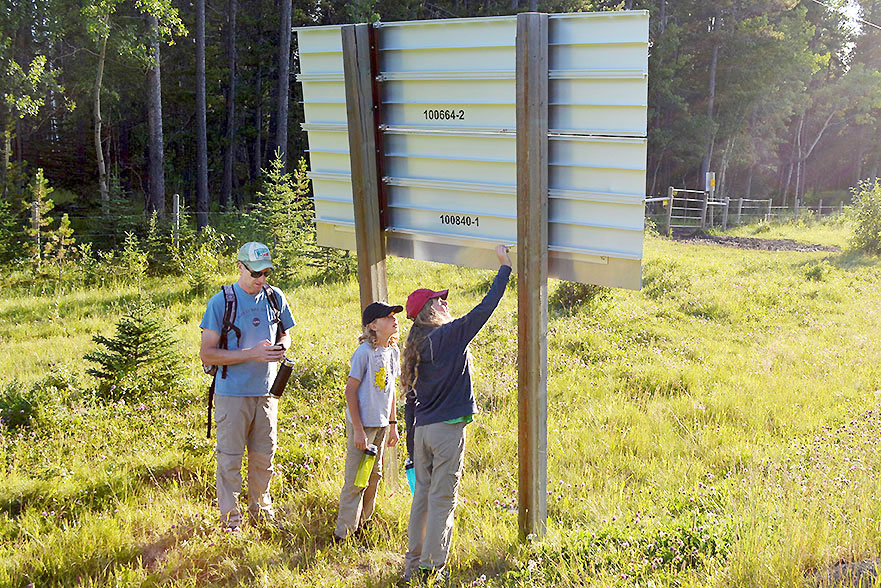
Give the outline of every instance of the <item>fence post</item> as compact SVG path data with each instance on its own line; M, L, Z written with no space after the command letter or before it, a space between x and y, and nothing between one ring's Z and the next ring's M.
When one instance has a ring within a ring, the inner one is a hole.
M823 216L822 215L823 204L823 200L821 199L820 199L818 204L817 215L819 217Z
M707 219L707 213L708 205L710 194L707 190L704 193L704 198L701 207L700 226L701 230L706 229Z
M742 197L738 199L737 213L736 218L736 224L739 225L741 224L741 217L744 199Z
M39 206L41 201L35 198L34 202L31 209L31 217L33 237L35 242L35 247L37 266L38 271L41 266L41 237L40 233L41 231L40 224L41 218Z
M666 233L668 238L672 238L672 222L673 204L673 200L675 195L675 191L673 187L669 185L667 193L668 199L667 199L666 222Z
M767 211L765 217L765 222L770 222L771 218L772 200L773 199L768 199L767 204Z
M180 196L176 192L172 197L172 206L173 228L173 248L178 249L180 218Z
M728 222L730 201L730 197L726 197L724 201L724 205L722 221L722 226L723 230L727 230L728 226Z

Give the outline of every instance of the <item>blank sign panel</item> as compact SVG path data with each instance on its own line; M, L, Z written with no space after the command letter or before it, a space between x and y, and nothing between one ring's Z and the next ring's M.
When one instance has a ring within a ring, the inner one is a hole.
M477 267L496 267L493 244L517 242L516 180L516 16L374 24L378 49L380 111L387 247L389 254ZM639 289L641 282L646 150L648 15L646 11L549 14L549 162L549 273L554 278ZM340 26L297 28L306 122L319 244L354 249L354 223Z

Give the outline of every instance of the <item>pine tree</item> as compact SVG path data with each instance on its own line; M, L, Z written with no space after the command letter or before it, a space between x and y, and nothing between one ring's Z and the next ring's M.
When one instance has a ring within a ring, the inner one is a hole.
M285 275L294 270L299 257L305 253L304 247L310 239L312 209L308 194L308 181L305 160L300 160L293 174L284 172L284 163L281 152L277 151L268 169L264 170L264 179L262 191L258 192L258 201L250 215L260 231L260 239L267 243L272 251L273 257L278 260L275 271Z
M116 325L116 335L112 338L97 335L93 337L93 341L104 348L85 355L84 359L99 365L85 371L99 380L98 394L100 398L111 401L136 399L157 392L165 392L174 387L181 371L181 359L175 349L177 341L171 333L171 329L158 315L154 307L148 302L140 300L133 304Z
M32 238L31 252L38 271L41 269L42 253L43 255L42 239L53 219L47 215L55 205L48 197L53 191L44 176L42 168L38 168L30 187L32 199L29 203L29 208L31 216L31 225L26 231L27 235Z

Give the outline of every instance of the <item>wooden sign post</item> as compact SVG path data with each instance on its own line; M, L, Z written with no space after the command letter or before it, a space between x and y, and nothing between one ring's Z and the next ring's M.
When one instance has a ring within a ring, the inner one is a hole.
M548 321L548 15L538 13L520 13L517 18L516 55L517 183L518 287L518 395L519 529L521 538L545 533L547 512L547 343Z
M377 73L373 30L370 24L343 25L341 32L342 37L349 148L354 209L354 216L361 306L362 310L373 301L388 301L385 236L382 224L381 137L379 130L379 101L375 86Z

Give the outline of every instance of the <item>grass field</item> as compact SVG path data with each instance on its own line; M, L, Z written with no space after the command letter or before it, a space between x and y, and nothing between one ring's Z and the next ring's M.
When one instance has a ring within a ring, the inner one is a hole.
M548 533L523 545L517 541L516 360L516 296L512 288L473 345L475 391L482 413L468 429L466 464L449 564L457 586L805 586L834 563L868 560L881 554L881 339L881 259L847 252L769 252L679 243L651 236L646 240L643 291L608 291L583 304L556 280L551 285L548 404ZM297 379L280 403L278 473L272 487L280 519L278 528L247 527L236 536L220 533L213 500L213 442L205 439L205 380L197 360L198 326L208 296L191 294L184 278L109 279L102 289L61 289L13 276L0 301L0 388L41 388L40 419L28 427L0 429L0 586L386 586L401 573L410 500L403 475L392 467L381 487L376 523L363 538L340 546L331 543L345 447L343 383L359 329L358 287L355 281L318 285L304 279L283 286L297 321L291 351ZM125 304L141 295L152 300L175 327L188 372L183 392L133 403L95 403L82 354L94 350L93 334L111 334ZM389 261L390 299L399 304L414 287L449 288L453 315L468 311L484 294L494 273L394 258ZM846 246L848 226L841 223L740 228L730 234Z

